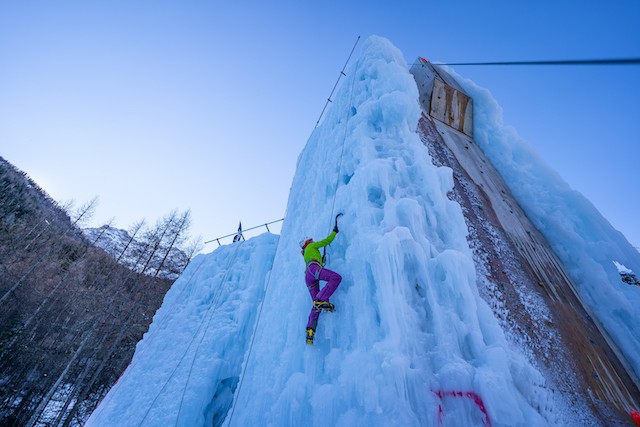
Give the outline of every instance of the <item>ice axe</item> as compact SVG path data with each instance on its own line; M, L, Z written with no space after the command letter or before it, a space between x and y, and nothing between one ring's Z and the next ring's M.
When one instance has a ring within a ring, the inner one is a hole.
M338 218L341 216L343 216L343 213L338 213L335 218L335 220L334 231L338 229Z

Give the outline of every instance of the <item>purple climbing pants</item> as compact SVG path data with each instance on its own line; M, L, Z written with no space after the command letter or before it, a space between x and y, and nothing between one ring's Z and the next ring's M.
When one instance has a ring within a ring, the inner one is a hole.
M310 263L305 272L305 281L310 294L313 301L329 301L329 299L335 291L343 278L338 273L323 267L316 263ZM319 314L312 305L312 308L308 319L307 328L312 328L316 330ZM320 280L327 282L325 286L320 290Z

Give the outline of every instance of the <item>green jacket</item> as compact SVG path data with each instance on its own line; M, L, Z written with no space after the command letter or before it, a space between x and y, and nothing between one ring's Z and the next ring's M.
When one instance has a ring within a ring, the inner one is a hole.
M305 249L303 254L306 266L312 261L317 261L322 266L322 256L319 250L319 248L329 245L334 239L337 233L333 231L326 238L317 242L313 242L307 245Z

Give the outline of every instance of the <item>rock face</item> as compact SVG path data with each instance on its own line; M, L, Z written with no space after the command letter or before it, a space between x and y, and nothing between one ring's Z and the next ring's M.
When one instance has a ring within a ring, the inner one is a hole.
M508 337L521 348L527 349L529 360L538 365L548 381L547 387L571 397L576 407L584 407L584 413L598 419L605 425L629 423L628 410L640 403L640 392L608 337L594 322L582 304L568 275L545 239L531 223L510 192L505 182L476 144L464 124L464 116L469 117L472 104L450 76L425 61L420 61L411 70L418 84L423 115L417 131L437 166L448 166L454 171L455 187L450 197L461 204L469 230L469 241L473 250L480 293L493 309ZM429 85L448 86L448 90L430 90ZM439 115L432 115L433 111L447 111ZM437 97L437 93L447 93L446 97Z
M60 426L81 425L100 399L118 378L130 361L136 344L146 331L172 280L144 276L116 263L114 259L92 244L64 211L31 180L5 160L0 158L0 298L2 306L0 313L0 424L10 426L53 425Z

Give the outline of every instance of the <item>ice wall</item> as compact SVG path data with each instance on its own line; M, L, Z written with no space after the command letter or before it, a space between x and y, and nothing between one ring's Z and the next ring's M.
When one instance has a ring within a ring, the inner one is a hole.
M411 426L439 424L439 407L448 425L481 425L484 417L477 404L465 398L438 398L436 392L458 390L476 393L482 399L493 425L544 425L558 415L543 387L542 377L509 347L489 308L478 296L471 253L466 240L467 230L460 207L446 196L453 186L451 169L434 167L415 131L420 114L417 89L402 54L385 39L373 37L366 41L361 58L351 66L331 109L300 154L270 285L252 350L247 359L246 372L236 393L237 402L226 422L233 426L260 425ZM332 299L337 312L321 314L314 346L305 345L304 331L311 304L303 279L304 264L297 241L306 236L322 239L331 231L333 216L343 212L341 231L330 248L328 268L338 271L345 278Z

